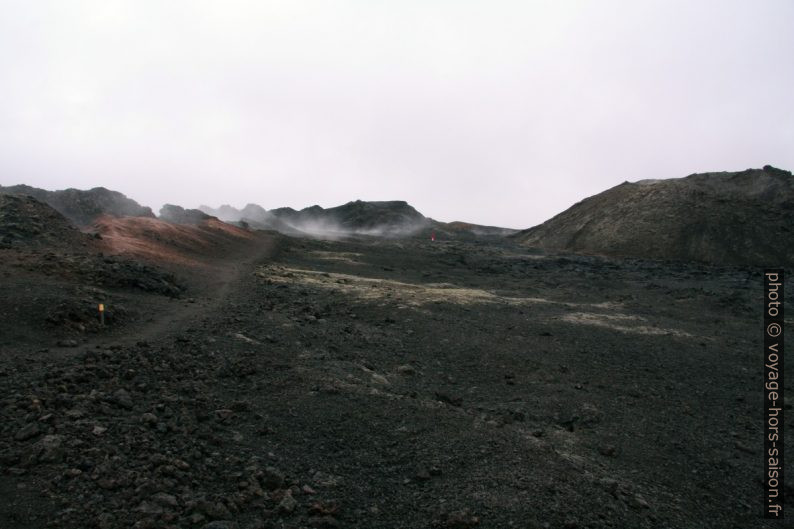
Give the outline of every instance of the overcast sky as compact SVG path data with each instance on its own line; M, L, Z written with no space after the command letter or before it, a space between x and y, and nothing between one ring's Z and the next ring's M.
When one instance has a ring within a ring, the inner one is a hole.
M794 170L794 2L790 1L480 1L453 0L267 1L78 1L0 0L0 185L22 183L50 189L104 187L118 190L156 210L166 201L186 206L258 203L265 207L333 206L352 200L406 199L429 217L522 228L537 224L585 197L627 180L679 177L695 172L744 169L769 164Z

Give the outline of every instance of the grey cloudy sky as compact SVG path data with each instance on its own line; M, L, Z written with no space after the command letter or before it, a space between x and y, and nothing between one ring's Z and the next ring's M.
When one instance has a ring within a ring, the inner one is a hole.
M450 0L270 1L76 1L0 0L0 184L24 183L51 189L105 185L156 209L166 201L186 206L258 203L265 207L335 205L353 200L405 199L432 218L524 228L541 222L579 200L626 180L675 177L710 170L738 170L767 164L794 170L794 1L485 1Z

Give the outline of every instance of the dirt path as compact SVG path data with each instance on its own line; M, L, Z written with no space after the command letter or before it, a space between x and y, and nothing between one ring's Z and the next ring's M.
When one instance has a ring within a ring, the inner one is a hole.
M229 294L243 287L256 266L270 259L277 253L279 243L277 238L262 238L256 243L222 259L215 259L190 271L179 269L174 269L175 275L189 278L189 290L182 299L169 300L164 307L155 308L156 314L132 328L110 335L100 335L86 343L85 347L107 346L111 344L120 345L132 345L139 341L157 342L167 338L172 338L197 321L215 314L220 306L228 301Z

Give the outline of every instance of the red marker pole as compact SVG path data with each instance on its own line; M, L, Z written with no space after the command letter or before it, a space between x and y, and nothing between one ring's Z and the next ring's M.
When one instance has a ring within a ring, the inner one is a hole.
M98 307L99 313L99 317L101 325L105 326L105 308L104 304L100 303Z

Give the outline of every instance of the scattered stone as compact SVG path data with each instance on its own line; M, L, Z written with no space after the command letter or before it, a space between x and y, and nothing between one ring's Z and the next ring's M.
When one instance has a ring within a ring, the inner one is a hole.
M155 515L159 515L164 513L163 507L153 502L148 501L144 500L133 510L146 514Z
M608 492L614 496L616 496L619 486L619 484L617 480L609 478L602 478L599 483Z
M71 339L66 339L62 340L59 340L56 345L59 347L72 348L78 347L79 344L78 344L77 340Z
M598 448L598 450L600 454L605 456L610 457L614 456L616 452L616 447L613 445L603 445Z
M735 440L735 447L739 450L746 453L751 454L755 453L755 450L751 447L748 446L737 440L736 442Z
M435 395L437 400L444 403L457 407L460 407L462 404L462 397L458 396L451 396L445 393L436 392Z
M261 482L263 487L268 490L275 490L281 488L284 482L284 475L277 469L273 467L266 467L263 472Z
M234 332L233 337L243 341L250 344L254 344L256 345L260 344L260 342L256 340L250 338L246 336L241 333L235 333Z
M586 403L581 406L578 419L583 425L590 426L596 425L602 422L603 418L603 412L601 411L595 406L589 403Z
M233 403L231 407L232 411L237 412L246 412L250 411L250 404L246 401L242 400L238 400Z
M230 518L231 514L226 506L221 502L200 501L197 506L197 511L211 519L221 520Z
M294 498L291 490L287 490L284 495L282 499L278 505L278 510L282 512L289 513L293 512L297 506L297 502Z
M334 517L330 516L314 516L309 519L309 526L320 529L335 529L339 527L339 523Z
M417 469L414 475L414 479L418 481L427 481L431 479L431 475L426 467L421 464Z
M216 419L220 422L227 422L234 414L233 410L229 409L219 409L214 411Z
M208 523L204 525L201 529L238 529L239 526L236 522L224 520L217 520Z
M86 411L84 409L80 408L72 408L74 409L67 410L65 414L68 418L73 419L78 419L82 418L86 415Z
M35 421L27 424L23 427L15 434L14 439L18 441L24 441L32 438L40 434L41 432L39 425Z
M160 492L155 494L151 497L152 501L164 507L174 508L178 508L178 502L175 496L162 492Z
M102 513L96 517L96 524L99 529L112 529L116 526L116 522L114 516L110 513Z
M412 375L416 372L414 367L410 365L406 364L405 365L401 365L397 367L397 372L401 374L408 375Z
M563 427L570 432L574 432L576 422L579 420L579 416L568 416L570 417L561 418L558 422L559 425Z
M339 478L330 474L320 471L316 471L312 477L312 480L315 485L322 487L331 487L336 486L339 482Z
M104 434L107 430L107 428L99 425L95 425L92 430L92 434L96 436L100 436Z
M60 461L63 457L63 437L60 435L46 435L35 443L32 448L30 455L28 459L31 463L35 462L52 463Z
M132 409L133 405L133 401L128 391L122 388L116 391L113 395L115 403L119 406L125 409Z
M386 377L380 374L376 373L372 373L371 376L372 381L375 383L383 385L390 385L390 383Z
M480 521L479 517L475 515L468 508L460 511L456 511L449 513L442 513L438 519L434 521L433 526L448 529L465 529L479 525Z
M642 508L649 509L650 507L649 503L639 494L635 494L635 495L631 497L630 506L638 509Z
M206 518L203 514L195 512L188 517L188 520L191 524L196 525L205 521L207 519Z
M322 502L318 501L311 504L308 509L309 514L317 516L321 516L330 515L337 513L339 509L339 504L335 502Z

